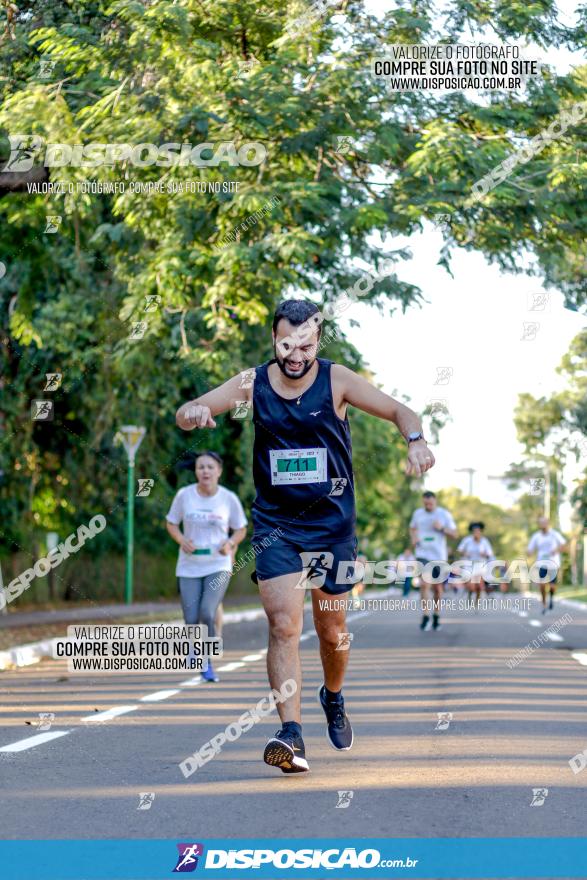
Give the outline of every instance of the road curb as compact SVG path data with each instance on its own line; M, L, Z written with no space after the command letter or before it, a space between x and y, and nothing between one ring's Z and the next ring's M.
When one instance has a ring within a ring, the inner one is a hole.
M45 657L53 657L53 645L64 637L62 636L16 646L6 650L0 651L0 672L7 670L35 664ZM260 608L237 612L225 612L223 619L223 624L229 624L256 620L265 617L264 608ZM364 597L369 599L372 595L383 596L400 594L401 590L396 587L391 587L386 590L373 592L369 590L365 592ZM156 622L148 624L153 626L162 625L184 625L184 620L178 619L160 624ZM311 607L309 602L306 607Z
M48 639L16 646L0 651L0 671L8 670L32 665L39 662L43 657L53 657L53 646L64 637L54 637ZM239 612L225 612L223 620L223 624L229 624L255 620L265 617L264 609L260 608ZM166 621L164 625L183 625L184 621L179 619L174 621ZM158 626L158 622L152 622L149 626Z

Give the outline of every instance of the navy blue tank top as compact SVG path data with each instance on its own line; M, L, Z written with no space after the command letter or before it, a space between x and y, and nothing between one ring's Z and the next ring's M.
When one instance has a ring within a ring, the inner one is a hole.
M253 419L255 430L253 475L257 494L252 509L255 537L265 534L280 526L286 538L299 543L316 540L336 543L348 540L355 534L355 509L350 426L347 418L340 419L334 409L331 384L331 361L317 358L318 372L313 383L299 398L285 399L271 387L268 376L268 367L274 359L256 368L253 398Z

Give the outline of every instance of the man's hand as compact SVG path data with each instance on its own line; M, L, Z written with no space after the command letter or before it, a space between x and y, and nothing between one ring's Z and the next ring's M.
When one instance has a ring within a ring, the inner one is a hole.
M252 403L255 368L250 368L234 376L222 385L180 406L176 413L176 423L179 428L187 431L205 428L216 428L215 418L229 411L238 402L244 399Z
M408 448L408 459L405 470L406 475L420 477L433 466L435 462L435 458L424 440L419 440L410 444Z
M216 428L216 423L212 417L210 408L207 406L196 404L187 408L185 414L185 419L187 423L187 430L207 428Z
M190 540L184 538L180 545L183 552L187 554L191 554L195 551L196 547L194 543Z

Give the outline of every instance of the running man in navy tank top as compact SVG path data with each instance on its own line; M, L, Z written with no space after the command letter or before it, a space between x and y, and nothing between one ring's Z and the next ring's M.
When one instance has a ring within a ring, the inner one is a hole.
M326 715L328 740L336 750L349 750L354 738L341 691L350 652L340 648L347 635L344 610L328 598L351 590L356 579L352 571L356 555L354 487L350 428L347 416L348 405L395 424L407 441L406 476L420 476L434 465L434 457L423 438L420 420L412 410L383 392L346 367L317 357L323 316L314 304L304 300L287 300L278 307L273 320L274 360L242 372L221 386L180 407L175 420L183 430L216 428L215 417L239 405L252 407L255 430L253 471L256 493L252 511L257 582L269 625L267 664L270 685L277 696L277 708L283 726L265 745L264 761L288 774L308 770L301 724L301 672L299 650L306 587L311 589L314 622L319 641L324 680L317 697ZM281 689L287 682L290 695L284 698Z

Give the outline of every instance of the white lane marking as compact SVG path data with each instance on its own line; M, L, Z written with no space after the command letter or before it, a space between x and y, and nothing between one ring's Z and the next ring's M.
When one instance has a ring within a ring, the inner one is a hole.
M161 690L147 695L140 698L140 702L156 702L164 700L176 694L180 693L180 689L170 689L166 690Z
M121 715L134 711L138 709L138 705L134 705L130 706L123 706L115 707L105 711L82 717L80 720L87 723L94 722L98 722L110 720Z
M63 732L49 732L0 748L0 752L7 751L21 751L66 734L71 731ZM110 720L138 709L138 705L115 707L105 711L82 717L80 721L90 724ZM192 687L200 684L202 680L199 675L193 678L180 683L176 689L161 690L140 698L139 702L157 702L168 698L180 692L179 688L186 687ZM268 648L263 648L256 654L245 655L240 661L228 663L218 668L218 672L230 672L245 666L247 662L254 662L263 658L267 653ZM372 612L366 611L358 613L351 613L347 619L354 620L367 616ZM300 637L300 641L304 641L318 634L313 630L303 633Z
M36 746L48 741L61 737L70 733L70 731L53 731L39 734L16 742L0 748L0 752L19 752Z
M40 734L0 748L0 752L16 752L25 750L62 736L67 735L70 731L59 732L55 731ZM114 707L105 711L82 717L80 721L89 725L109 720L139 709L138 705ZM140 702L150 703L164 700L180 692L179 688L199 685L203 681L199 675L178 684L178 688L158 691L139 698ZM218 669L218 671L230 672L245 666L247 662L253 662L264 658L267 652L267 648L263 648L258 653L244 656L241 661L228 663ZM317 634L314 632L305 633L305 639Z
M546 631L545 630L544 636L545 634L545 637L552 641L557 642L562 642L565 640L559 634Z
M574 652L570 655L576 660L583 666L587 666L587 654L580 652Z
M541 627L543 624L539 621L534 619L530 619L528 622L530 623L528 624L534 627Z

